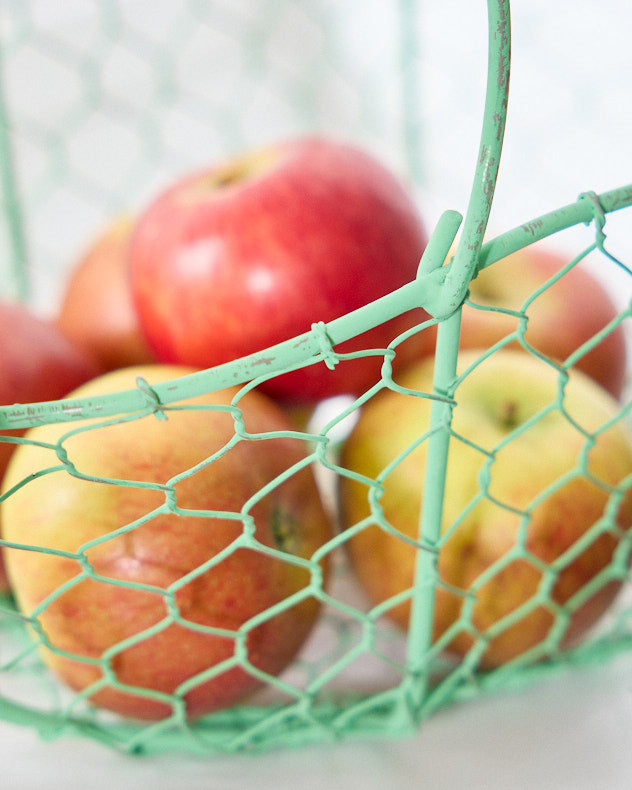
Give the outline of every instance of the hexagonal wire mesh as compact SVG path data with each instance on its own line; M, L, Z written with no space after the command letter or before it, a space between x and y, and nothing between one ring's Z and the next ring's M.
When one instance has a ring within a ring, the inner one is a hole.
M26 4L10 0L3 9L3 116L11 120L5 129L4 190L9 225L0 228L4 267L14 260L13 269L2 270L3 292L24 292L26 271L31 299L44 311L54 304L62 273L77 252L76 242L88 239L94 228L113 215L143 204L167 178L229 153L303 131L331 131L364 141L400 169L417 167L396 156L413 125L397 108L404 99L393 89L403 62L414 80L414 42L408 42L405 58L401 55L399 25L414 12L414 4L403 3L401 20L397 5L387 8L378 2L349 4L343 9L331 0L313 0L299 4L278 0L261 5L250 0L199 2L184 4L154 3L149 14L144 2L69 2L62 11L37 2ZM74 217L73 233L59 233L59 217ZM367 28L346 24L354 16L366 19ZM344 29L357 31L356 37L341 37Z
M489 80L480 152L471 199L454 257L449 254L462 218L454 211L441 217L420 264L418 278L385 298L325 325L318 322L302 337L226 365L167 382L138 381L136 387L96 399L2 407L3 429L45 425L20 444L39 443L43 464L3 494L4 505L17 508L58 475L71 475L97 501L102 487L151 491L159 499L97 538L57 544L4 540L5 556L20 556L38 572L64 562L63 583L25 613L6 600L0 612L0 714L8 720L37 727L45 737L76 731L127 751L148 752L179 748L206 753L266 747L348 735L409 733L438 706L572 663L598 659L630 646L630 610L626 604L630 547L632 465L628 440L629 398L582 412L574 393L574 368L631 319L630 306L563 360L554 360L531 344L527 328L534 304L593 252L631 276L630 270L607 250L604 231L607 213L632 205L632 188L624 187L603 195L585 194L575 202L482 245L502 144L509 72L509 3L489 3ZM83 190L99 197L93 214L119 208L119 199L84 149L99 135L128 134L132 150L141 139L152 155L109 164L128 192L152 185L161 148L153 121L123 95L114 94L106 131L85 111L88 97L99 107L109 58L140 59L142 73L131 90L144 92L145 104L180 93L168 71L154 83L142 66L157 57L155 36L168 48L208 28L194 3L192 16L173 10L150 31L121 25L124 4L99 5L77 52L44 32L27 45L57 70L80 70L87 78L81 102L51 101L63 132L49 132L23 108L27 151L39 138L54 155L46 162L32 151L29 167L40 168L34 192L3 203L18 263L39 236L35 209ZM366 349L351 356L379 355L384 359L381 377L360 398L317 415L307 429L250 427L247 398L267 378L303 365L344 366L349 357L336 351L339 342L419 304L435 316L381 349ZM128 479L117 470L84 466L75 448L95 431L131 431L134 424L204 412L229 419L227 439L195 464L173 468L167 481ZM231 629L198 619L179 597L188 586L213 578L214 569L240 552L296 568L302 583L268 609L252 611ZM148 584L116 576L98 561L99 552L141 535L164 518L171 524L199 521L210 527L228 519L235 528L228 543L177 573L169 583ZM595 225L595 241L523 300L518 308L488 304L467 292L475 275L538 239L582 222ZM126 595L152 597L158 611L142 630L111 639L94 652L81 652L54 637L55 607L83 605L72 596L91 585ZM304 555L265 540L258 530L259 509L312 466L327 505L341 521L335 535ZM221 461L256 440L262 446L282 440L301 443L305 451L236 503L214 507L184 504L178 485L221 466ZM150 690L119 675L125 653L145 645L158 656L160 635L172 628L231 647L218 664L197 668L174 686ZM319 623L297 658L281 674L267 667L251 646L256 632L307 601L320 603ZM369 601L348 566L357 539L373 535L384 554L368 551L373 559L393 553L398 570L412 558L414 570L395 591ZM243 76L231 39L218 32L227 19L240 18L246 3L214 3L217 43L231 76L209 95L221 102L224 128L213 125L214 133L233 144L244 115L225 91ZM241 702L189 722L186 707L203 684L226 683L234 670L263 682L263 687ZM162 705L169 715L149 725L122 718L88 704L90 695L109 690ZM392 372L398 348L410 335L437 330L437 348L425 376L413 381ZM460 324L476 312L511 321L495 344L473 360L460 350ZM187 135L205 134L204 102L191 81L194 53L178 61L185 72L183 102L167 116L187 126ZM500 408L502 429L486 437L477 432L486 410L465 418L472 389L484 387L484 371L491 370L490 409ZM573 446L573 455L537 477L540 487L527 492L500 484L518 456L526 469L539 471L565 445ZM60 666L69 658L90 671L82 692L75 695L56 682L40 660L40 647ZM354 450L349 435L371 413L377 414L367 436L404 433L385 456ZM535 363L544 398L531 407L505 393L528 380L530 365ZM33 29L28 4L16 4L11 19L17 56ZM577 644L566 644L565 633L577 614L593 608L596 622ZM550 501L564 520L555 529L572 533L556 545L539 515ZM257 16L246 25L249 56L257 60L267 39ZM281 37L281 9L308 24L309 16L276 2L266 6L266 20ZM221 404L200 406L190 399L217 391L237 381L245 385ZM501 524L500 554L486 534L467 544L481 512L486 525ZM298 81L308 126L320 101ZM406 484L414 519L402 522L395 506ZM454 460L467 451L474 458L472 486ZM496 364L509 344L521 346L513 368ZM580 521L587 509L590 521L579 537L568 528L569 516ZM597 571L584 577L581 568L591 554L602 558ZM501 600L512 581L522 586L523 598ZM278 64L283 74L293 72L294 57ZM396 612L405 608L407 628L396 626ZM256 375L263 354L269 364L265 376ZM273 119L284 118L275 93ZM543 637L534 643L527 638L534 626ZM11 47L5 47L5 70L10 63ZM456 572L449 561L456 542ZM610 607L612 591L618 592L618 606ZM16 173L5 170L5 188ZM68 182L55 167L74 174ZM537 440L539 426L550 433ZM249 87L264 91L257 78Z

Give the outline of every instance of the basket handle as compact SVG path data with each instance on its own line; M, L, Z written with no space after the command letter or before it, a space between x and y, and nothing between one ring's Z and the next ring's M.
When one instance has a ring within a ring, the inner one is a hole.
M436 547L441 533L445 483L449 446L452 403L446 395L456 375L461 315L460 309L475 271L489 215L496 182L504 132L509 82L510 60L510 27L509 0L488 0L488 73L484 115L479 154L462 235L451 265L432 270L437 262L421 260L420 267L422 274L446 273L440 287L432 290L432 297L424 306L436 319L443 319L438 327L433 384L433 392L438 398L432 402L425 478L419 483L425 486L419 522L419 539L422 549L417 552L415 578L418 593L412 601L408 632L407 661L410 672L405 681L409 685L406 696L411 711L421 711L421 701L426 699L429 680L427 658L432 639L435 592L438 578L437 553ZM430 706L436 702L434 695L430 695Z
M475 274L478 256L487 225L495 189L505 129L510 73L510 0L488 0L488 59L486 96L479 152L467 211L463 225L462 235L452 262L446 273L440 289L436 290L423 306L434 318L443 319L455 312L465 299L470 282ZM438 262L421 258L420 273L430 274Z

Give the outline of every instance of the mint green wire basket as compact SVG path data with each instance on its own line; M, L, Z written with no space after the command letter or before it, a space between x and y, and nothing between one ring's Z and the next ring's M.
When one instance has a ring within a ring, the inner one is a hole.
M632 475L613 492L600 529L620 535L616 555L605 574L606 581L619 581L623 589L601 624L573 647L563 648L553 633L546 654L527 655L490 670L479 665L486 635L475 636L472 648L461 661L449 661L433 642L434 597L438 586L446 471L456 441L450 425L458 405L457 372L462 311L469 298L469 286L478 273L514 252L574 226L592 225L595 239L572 260L574 265L592 253L625 275L632 297L632 271L607 248L607 215L632 206L632 183L601 194L587 191L572 202L484 242L501 155L509 89L510 57L510 3L488 0L488 77L480 145L466 215L446 210L434 229L414 281L348 315L323 325L316 314L310 331L260 352L205 371L148 387L140 380L137 388L89 399L0 406L0 431L67 422L69 432L84 430L83 419L123 421L168 415L171 405L239 383L245 393L271 377L308 364L324 368L345 364L345 356L336 352L337 345L410 309L422 306L432 318L414 330L422 332L438 326L432 390L425 393L432 403L427 435L411 438L411 443L426 441L428 460L424 479L418 481L423 494L416 545L416 573L412 591L410 624L405 634L381 617L384 608L357 602L344 551L354 529L338 531L313 560L330 557L333 567L331 588L314 575L309 591L324 607L313 638L286 673L265 679L263 692L233 706L188 722L181 706L174 704L174 715L156 722L129 721L93 708L84 696L69 693L46 671L24 626L28 620L8 596L0 601L0 719L35 729L46 739L80 735L126 753L147 754L175 751L212 755L350 738L412 734L437 709L493 690L523 685L543 675L575 665L604 661L632 647L632 605L626 603L630 590L629 566L632 532L614 527L613 509L632 488ZM327 492L351 472L341 465L340 452L347 426L383 389L398 390L391 363L405 337L399 336L386 349L357 352L352 356L380 353L384 359L381 378L361 397L330 410L325 420L287 434L304 439L308 462L314 466ZM5 120L0 128L3 162L3 213L15 261L13 291L26 295L29 286L23 268L27 245L12 165L10 125ZM630 326L632 303L577 355L577 359L620 325ZM560 364L542 360L558 372L560 387L555 407L564 410L564 383L575 358ZM405 127L410 171L417 167L415 130ZM414 3L400 3L402 29L408 34ZM614 423L629 423L631 404L627 393ZM414 83L405 83L403 95L415 103ZM374 480L367 495L380 502L379 483ZM239 400L233 402L239 432ZM587 435L586 454L597 435ZM257 375L265 358L266 376ZM579 468L586 470L586 460L578 459ZM242 441L254 439L243 432ZM373 514L379 522L379 505Z

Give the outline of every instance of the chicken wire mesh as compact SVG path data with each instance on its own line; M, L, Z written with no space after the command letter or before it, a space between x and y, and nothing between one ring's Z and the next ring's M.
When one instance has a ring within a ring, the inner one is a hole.
M631 321L630 305L560 361L532 345L529 321L539 300L592 257L630 277L632 273L607 243L607 214L632 204L631 187L581 198L482 245L502 140L509 66L508 5L490 3L490 78L481 148L472 196L458 244L454 240L462 218L447 211L435 229L420 264L418 278L381 300L325 325L316 320L297 350L295 339L221 367L162 382L140 378L122 390L96 398L1 407L3 429L39 426L37 433L4 441L32 446L39 463L6 486L2 508L20 511L27 500L41 502L42 516L29 544L3 535L6 557L19 557L38 579L62 562L64 582L25 613L7 598L0 611L0 711L5 720L36 727L45 738L78 732L130 753L182 749L207 753L261 748L348 736L410 733L438 707L575 663L597 660L630 647L629 577L632 467L628 438L630 407L628 392L584 412L577 404L574 369ZM345 404L325 404L304 430L291 425L254 425L246 404L265 380L292 368L315 364L326 370L368 355L383 357L381 376L369 390ZM221 415L225 428L218 446L206 447L194 465L176 460L166 479L126 477L120 467L94 466L81 455L81 445L106 444L109 431L125 436L144 464L132 426L149 423L176 425L181 417ZM197 617L183 602L182 591L206 579L238 552L297 571L297 582L268 606L251 609L231 628ZM230 523L229 539L161 584L138 583L99 564L101 554L150 532L153 526L175 523L192 530ZM477 297L472 284L510 255L550 235L588 224L586 246L514 306L490 304L484 289ZM60 476L71 476L85 500L98 502L101 490L150 492L153 498L94 540L69 535L63 545L47 543L46 524ZM81 592L95 585L110 594L150 596L155 605L143 630L121 634L89 649L54 637L55 608L89 606L107 616L109 597L81 599ZM214 666L196 666L174 684L148 690L142 680L131 681L120 674L122 655L145 645L154 661L160 654L160 636L175 627L182 636L221 642L228 649ZM181 492L186 481L200 480L255 441L259 449L282 441L301 447L235 500L190 503ZM270 535L260 528L265 506L312 467L333 529L303 553L293 545L293 526L270 517ZM251 646L257 632L307 603L320 606L315 629L290 665L277 673ZM396 591L371 601L350 567L359 537L377 535L378 559L391 550L399 569L412 558L415 568ZM511 536L476 569L466 545L457 568L473 569L470 579L442 563L483 505ZM388 318L421 304L434 317L394 339L388 348L339 354L337 344ZM186 706L204 684L227 685L235 670L263 684L243 700L191 721ZM503 423L501 433L482 438L474 432L483 415L464 423L468 393L489 369ZM424 375L412 380L392 368L399 347L414 333L437 331L437 351ZM496 488L515 455L537 471L566 444L574 449L533 492ZM161 720L143 723L90 705L89 696L109 690L164 706ZM476 312L512 322L486 351L470 356L460 348L462 327ZM588 509L589 522L579 537L533 540L542 504L549 502L581 521ZM351 435L374 408L383 433L404 433L404 444L393 443L387 455L354 453ZM72 693L54 679L39 657L41 646L62 663L69 659L91 671L82 692ZM506 400L511 386L520 386L533 364L544 394L532 409ZM474 488L456 497L464 477L451 471L450 460L464 448L473 455ZM566 631L578 612L596 612L580 641L566 644ZM403 477L414 517L403 522L393 506ZM507 579L517 579L527 592L521 600L499 601ZM245 384L217 403L197 401L237 381ZM580 567L587 555L599 555L598 570L584 580ZM446 599L459 610L438 630L437 622ZM525 638L535 617L544 636L532 644ZM265 376L255 376L263 353L274 361ZM514 368L495 364L515 345ZM395 614L405 607L408 627L397 627ZM594 511L584 506L584 489L593 492ZM548 426L549 436L533 440L540 425ZM522 648L503 653L502 638ZM478 608L491 597L491 616Z
M268 140L312 130L331 131L365 141L400 169L405 166L413 175L419 168L414 139L418 130L410 96L416 77L415 42L408 33L416 4L336 3L331 0L313 0L299 4L281 0L260 4L250 0L152 4L150 13L145 2L69 2L60 10L39 2L24 3L7 0L2 9L3 105L3 224L0 237L3 253L3 292L29 294L43 311L55 303L62 274L77 251L75 245L111 216L142 204L168 176ZM59 233L59 218L70 214L74 221L73 234ZM405 99L409 113L400 112Z

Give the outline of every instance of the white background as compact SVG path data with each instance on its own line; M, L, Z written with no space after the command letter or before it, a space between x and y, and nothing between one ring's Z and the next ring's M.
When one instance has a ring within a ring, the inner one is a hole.
M424 724L416 738L325 745L252 757L190 758L170 756L146 759L122 757L88 741L72 739L43 744L33 732L0 722L0 782L7 788L143 787L160 788L301 788L316 790L327 787L374 788L522 788L608 790L629 788L632 777L632 655L602 667L556 675L525 690L497 694L442 711ZM500 233L547 211L569 203L585 190L605 191L632 181L632 58L630 51L632 4L615 0L515 0L512 6L513 52L510 102L505 145L489 232ZM444 209L466 210L478 145L482 113L487 40L484 2L477 0L421 2L419 45L421 156L423 176L420 197L430 228ZM387 51L368 52L363 36L377 33L369 27L384 24L383 5L367 4L365 14L339 10L347 27L340 35L359 60L390 56ZM64 204L78 211L65 222L78 230L45 241L60 258L81 246L105 208L79 209L71 199ZM241 108L262 134L270 136L292 130L293 119L281 104L271 116L269 102L257 118L257 103ZM381 132L397 134L400 120L394 112L366 129L366 140L399 167L401 160ZM607 228L617 254L632 261L632 225L630 210L610 218ZM622 307L630 301L630 281L609 268L601 272ZM591 239L589 230L561 236L551 242L573 254ZM342 112L330 125L360 129L362 113ZM42 303L54 293L52 272L37 270ZM174 153L173 168L189 164L190 145ZM50 206L39 228L59 227L61 222ZM155 4L137 0L128 4L146 10L148 23ZM301 19L290 15L282 40ZM196 129L182 122L186 140ZM377 103L382 85L375 83ZM246 130L245 141L257 135ZM268 3L277 10L283 3Z

